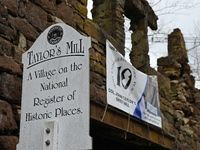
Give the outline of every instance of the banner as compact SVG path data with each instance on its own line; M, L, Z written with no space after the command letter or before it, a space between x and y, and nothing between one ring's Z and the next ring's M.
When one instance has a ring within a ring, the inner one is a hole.
M108 40L106 43L106 49L107 53L106 57L107 77L107 103L121 110L142 120L149 123L162 128L161 120L160 111L160 106L158 93L157 76L149 76L139 71L130 64L126 60L115 48Z

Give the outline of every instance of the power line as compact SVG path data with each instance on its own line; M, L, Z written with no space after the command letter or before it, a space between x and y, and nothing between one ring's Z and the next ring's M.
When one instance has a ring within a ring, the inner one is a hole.
M151 39L150 39L152 43L167 43L168 42L168 38L166 37L151 37ZM200 43L200 37L184 37L185 44L186 43Z

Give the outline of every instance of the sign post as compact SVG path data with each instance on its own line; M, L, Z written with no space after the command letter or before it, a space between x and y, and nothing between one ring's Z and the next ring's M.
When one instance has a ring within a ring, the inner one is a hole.
M39 37L30 49L23 54L23 65L24 63L23 78L22 105L20 133L20 141L17 147L17 150L65 150L92 149L92 140L89 134L89 54L88 50L91 46L91 38L83 36L66 24L55 24L46 29Z

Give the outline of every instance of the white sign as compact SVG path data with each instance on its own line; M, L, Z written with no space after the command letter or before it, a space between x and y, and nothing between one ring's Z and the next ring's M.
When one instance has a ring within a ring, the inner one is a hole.
M22 104L20 135L20 141L18 145L18 150L40 150L45 149L62 150L67 149L67 150L90 149L92 148L92 141L89 135L89 109L90 111L89 102L89 52L88 50L91 46L91 38L82 36L75 30L65 24L55 24L46 29L39 37L30 49L23 54L23 62L24 66L23 79ZM53 137L49 136L52 134Z
M107 103L127 113L143 120L156 126L161 127L160 106L159 102L157 84L157 80L156 76L149 76L139 71L130 64L125 59L114 47L108 40L106 46L106 50L107 54L106 58L107 70Z

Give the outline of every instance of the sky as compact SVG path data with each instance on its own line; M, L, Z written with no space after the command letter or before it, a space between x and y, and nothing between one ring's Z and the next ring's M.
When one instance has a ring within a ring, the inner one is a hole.
M200 23L200 17L198 16L200 11L200 1L199 4L195 5L190 8L184 6L184 8L176 11L176 13L160 15L158 15L162 12L156 12L159 18L158 23L158 27L162 26L163 22L166 24L163 28L163 31L168 33L170 34L175 28L179 28L183 34L184 38L196 36L195 35L194 31L195 29L195 22L198 23ZM156 58L167 55L167 44L166 42L162 43L163 42L159 43L150 44L150 55L155 55ZM152 59L151 62L152 67L156 67L156 64L155 59ZM160 3L159 7L162 8L166 7L165 6L165 2L162 3L164 4ZM192 45L186 42L186 47L189 49ZM191 3L194 4L198 2L197 0L190 0ZM162 36L167 39L167 35L159 35L157 36ZM166 0L169 2L174 3L174 0ZM159 8L154 8L153 6L153 9L157 9ZM179 6L176 7L179 8ZM152 0L147 0L150 1ZM160 49L162 48L163 50Z
M189 0L191 1L185 0L181 0L183 2L188 3L182 9L178 6L176 7L181 9L179 9L175 13L170 14L166 14L159 16L160 12L156 12L159 18L158 22L158 26L162 26L162 22L163 22L167 23L163 30L169 33L171 33L175 28L179 28L181 31L185 39L186 45L186 49L189 50L193 45L192 41L186 39L190 38L194 39L194 37L196 38L200 33L195 32L195 28L197 28L196 24L200 24L200 15L199 17L200 9L200 2L197 0ZM155 68L157 67L157 58L162 57L167 55L167 43L165 42L155 43L151 44L150 43L150 48L149 52L150 58L150 62L152 67ZM164 0L166 1L162 1L158 7L163 8L167 5L173 4L175 0ZM188 52L189 62L189 64L194 64L194 60L192 56L194 51L195 50L192 50ZM196 82L195 86L200 89L200 81L199 81L197 82ZM200 56L200 47L198 47L198 49L197 50ZM167 39L167 35L159 35L161 36L165 36L163 37ZM157 1L155 0L148 0L149 2L153 1ZM175 2L179 3L180 0L178 0ZM153 6L153 9L160 9L158 8L154 8ZM192 5L189 8L188 5ZM200 32L200 28L199 26L199 30ZM200 42L200 38L199 40L199 44ZM192 75L196 76L195 74Z
M195 23L199 23L200 26L200 2L197 0L162 0L159 4L154 6L152 4L152 7L159 19L157 23L159 28L162 27L163 32L164 32L168 33L165 35L157 35L158 37L162 37L161 40L166 39L164 42L157 42L149 43L149 51L150 61L151 67L157 69L157 58L164 57L162 56L167 56L167 42L166 44L167 39L167 34L169 34L176 28L179 28L185 38L195 37L196 35L200 33L195 33ZM126 48L127 47L131 49L131 47L130 32L127 32ZM90 11L92 7L92 0L88 0L88 17L92 19ZM186 48L189 49L192 47L191 43L187 43L187 39L186 41ZM147 0L151 5L152 1L154 4L161 0ZM129 26L130 23L126 19L125 26ZM128 54L127 52L125 57L129 62ZM192 62L192 57L191 59L189 55L189 60L191 64ZM171 6L172 5L173 6L169 9L164 9L169 6ZM198 85L196 85L196 87L200 88L200 82L198 87ZM151 30L149 28L149 34L151 34ZM187 4L183 5L184 1ZM200 48L199 46L199 50L200 52ZM150 36L149 39L151 38Z

